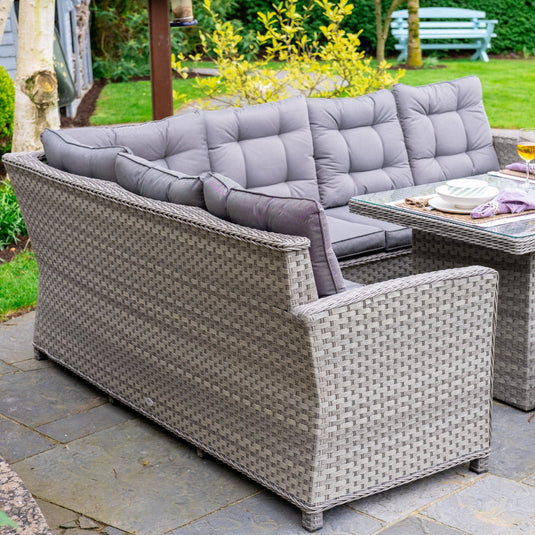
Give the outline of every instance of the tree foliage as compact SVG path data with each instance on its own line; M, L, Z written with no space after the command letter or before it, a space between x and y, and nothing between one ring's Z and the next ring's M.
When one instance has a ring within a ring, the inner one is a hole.
M215 30L210 34L199 34L203 45L203 55L213 50L213 59L219 70L219 76L198 78L197 83L211 102L223 99L228 105L227 95L232 95L234 105L260 103L285 98L297 92L312 97L356 96L392 86L404 73L387 70L389 66L385 61L376 68L372 66L371 59L359 50L360 44L359 33L351 33L344 30L342 24L346 16L352 12L353 6L346 0L315 0L307 6L300 7L297 0L286 0L273 6L273 11L257 14L263 29L257 33L257 42L264 52L262 59L247 60L240 51L241 33L228 21L224 21L212 10L210 0L205 0L205 8L213 18ZM326 21L317 32L306 32L305 24L311 15L313 6L319 6ZM172 60L175 70L187 77L187 69L182 62L186 59L200 60L200 55L193 58L180 55ZM271 62L283 62L282 69L274 69Z

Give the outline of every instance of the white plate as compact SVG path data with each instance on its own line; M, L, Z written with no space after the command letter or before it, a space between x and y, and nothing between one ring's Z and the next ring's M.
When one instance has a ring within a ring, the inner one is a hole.
M449 203L439 196L438 195L434 197L429 199L428 203L431 207L443 212L458 214L470 214L473 209L467 209L459 208Z
M441 185L436 188L436 191L442 199L450 205L465 210L470 210L491 200L499 194L499 190L495 187L489 186L484 193L475 197L461 197L448 193L448 185Z

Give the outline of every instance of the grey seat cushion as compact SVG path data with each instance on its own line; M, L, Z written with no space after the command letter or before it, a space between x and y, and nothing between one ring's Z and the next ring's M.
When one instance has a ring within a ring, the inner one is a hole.
M80 142L70 135L71 131L62 131L46 129L41 133L40 138L43 146L48 164L57 169L82 176L116 182L115 167L115 159L118 154L130 152L128 148L110 142L104 146L95 146L91 144L91 139L87 139L87 144Z
M427 183L479 174L499 168L497 156L493 146L490 126L483 107L481 83L475 75L459 79L416 87L396 83L392 90L396 103L415 184Z
M235 223L246 226L281 233L308 237L311 243L309 251L318 294L321 297L331 295L345 290L345 285L339 265L331 245L328 227L324 211L320 203L315 200L273 196L261 193L244 190L230 189L227 200L227 212L230 220Z
M199 177L191 177L179 172L167 169L134 155L128 154L119 154L116 159L115 170L118 184L130 191L142 196L163 201L205 208L203 185Z
M358 232L357 229L361 226L367 226L378 229L384 233L384 249L387 251L393 251L398 249L410 247L412 244L412 230L406 227L356 214L350 212L348 205L326 209L325 212L329 220L341 220L351 224L355 225L355 236ZM345 255L359 254L366 251L361 251L359 246L354 252ZM333 242L333 247L336 253L337 248ZM362 243L356 242L357 246ZM333 237L333 231L330 236Z
M190 175L199 175L210 170L205 127L201 112L195 111L160 120L139 124L110 127L86 127L55 131L45 131L41 138L48 161L56 168L58 163L63 165L62 169L87 176L92 176L103 167L107 172L114 167L114 157L111 150L88 151L87 149L118 146L114 154L128 150L134 154L163 167ZM81 151L85 157L80 158ZM70 170L74 167L79 171Z
M403 139L403 134L399 123L394 99L390 91L382 90L356 98L316 99L308 99L307 104L313 140L320 198L324 207L345 206L353 195L393 189L413 185L408 158Z
M206 124L208 146L211 170L233 179L244 188L269 194L319 199L313 155L313 148L305 97L299 96L280 101L238 108L223 109L206 112L204 116Z
M357 255L385 250L385 235L384 231L376 226L346 221L337 218L326 216L327 223L331 240L333 250L337 258L341 259L351 257Z

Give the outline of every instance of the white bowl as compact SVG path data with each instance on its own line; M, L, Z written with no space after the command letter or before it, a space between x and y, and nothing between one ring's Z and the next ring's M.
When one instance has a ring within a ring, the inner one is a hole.
M483 197L488 187L488 185L486 181L475 179L468 179L462 178L460 179L449 180L446 182L447 188L447 193L453 196L470 198Z
M447 184L438 186L435 191L442 199L454 207L465 209L472 209L493 199L499 194L499 190L494 187L486 185L486 188L483 193L472 197L464 196L452 195Z

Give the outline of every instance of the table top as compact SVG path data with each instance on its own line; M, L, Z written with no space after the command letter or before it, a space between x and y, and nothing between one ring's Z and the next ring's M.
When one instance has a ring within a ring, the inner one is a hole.
M523 254L535 251L535 213L522 214L504 219L489 220L482 224L474 223L469 220L455 219L437 210L417 210L398 205L408 197L429 197L435 193L435 188L445 182L438 182L393 190L356 196L351 199L349 205L352 212L395 223L415 229L433 233L515 254ZM476 179L484 180L501 191L515 189L526 190L521 181L487 174L470 177ZM535 183L531 183L526 192L535 202Z

